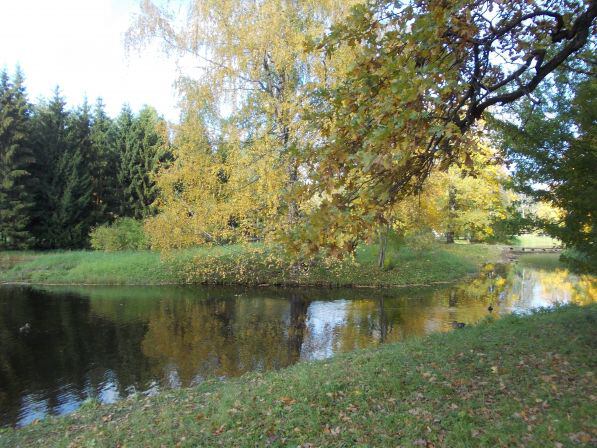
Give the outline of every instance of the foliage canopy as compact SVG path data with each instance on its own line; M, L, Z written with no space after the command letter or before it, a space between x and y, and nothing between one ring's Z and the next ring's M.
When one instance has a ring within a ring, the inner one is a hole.
M349 250L354 244L354 238L361 236L372 226L385 221L385 212L404 198L421 190L426 180L435 169L445 169L452 164L472 166L471 156L476 150L475 140L485 111L514 102L533 91L549 74L578 55L588 42L593 45L591 30L597 11L597 1L547 1L517 2L453 0L444 2L424 1L378 1L354 7L348 20L336 26L321 42L313 44L313 51L321 50L329 56L346 47L353 48L356 55L345 75L335 87L314 89L311 116L315 121L321 138L311 142L304 154L304 161L312 180L305 188L307 197L321 197L320 205L310 216L310 224L300 238L312 246L320 245L320 229L332 227L339 237L324 244Z

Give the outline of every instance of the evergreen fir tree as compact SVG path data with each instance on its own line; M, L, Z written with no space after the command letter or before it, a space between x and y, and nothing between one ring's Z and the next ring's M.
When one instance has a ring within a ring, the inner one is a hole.
M79 248L87 245L89 232L92 226L101 221L103 213L103 206L94 202L92 172L95 160L91 137L91 122L90 109L86 100L81 107L70 115L67 125L66 139L68 144L67 149L62 154L59 166L59 173L63 182L62 189L56 212L54 224L63 229L58 246L64 248Z
M119 215L129 217L133 215L133 207L129 197L125 193L131 183L130 172L125 161L129 160L132 145L133 135L132 129L135 118L129 106L125 104L117 118L115 126L116 130L116 146L118 154L117 178L118 188L118 200L119 204L118 209Z
M103 102L100 97L97 101L93 111L91 131L91 141L94 160L93 159L92 170L93 175L92 179L94 195L94 202L97 208L103 210L102 222L112 221L118 215L120 204L120 192L116 181L119 164L119 152L117 146L117 130L113 121L107 115L105 111Z
M65 103L57 88L51 102L38 108L33 121L33 133L37 162L35 172L39 180L39 187L36 193L36 210L33 228L40 248L78 248L87 246L89 232L92 226L102 221L103 205L94 203L93 190L92 171L98 163L94 154L91 136L91 119L89 106L86 101L76 112L68 113L65 109Z
M29 231L30 216L33 203L31 192L32 179L30 172L33 161L33 155L29 145L28 136L30 117L30 107L26 97L22 72L18 67L12 84L6 71L0 72L0 249L21 249L29 247L32 242L32 236Z
M121 152L121 163L118 176L121 184L123 196L122 215L142 219L155 213L153 204L157 197L157 188L154 181L154 176L159 168L160 163L164 162L170 157L167 150L166 127L165 121L159 117L155 109L147 106L142 109L137 117L133 117L128 108L124 108L118 120Z
M43 103L34 108L31 136L36 162L33 173L38 182L35 192L35 211L33 216L32 231L36 239L36 247L46 249L59 247L65 229L61 228L57 216L57 212L64 188L63 171L62 167L68 147L66 132L68 113L65 109L65 102L57 87L52 98L48 103Z

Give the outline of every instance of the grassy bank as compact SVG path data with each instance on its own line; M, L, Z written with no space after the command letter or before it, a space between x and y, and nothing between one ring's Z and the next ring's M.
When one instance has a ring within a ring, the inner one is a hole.
M478 446L586 446L597 441L595 364L597 305L586 307L567 307L526 317L509 317L470 328L339 356L330 360L299 364L284 370L262 374L251 374L225 381L208 381L195 388L169 391L150 398L132 398L107 407L91 403L71 416L51 418L18 430L9 429L0 431L1 446L175 446L427 446L463 447Z
M501 250L499 246L481 245L447 245L438 243L423 251L416 251L405 247L389 254L385 268L381 269L376 266L377 249L374 245L361 248L354 259L335 262L310 264L298 273L290 270L290 264L257 246L233 246L202 248L177 251L165 256L149 251L123 252L102 252L82 251L30 254L0 270L0 282L16 282L56 284L77 284L132 285L205 283L209 284L282 285L296 284L322 286L395 286L453 281L477 270L481 263L497 261ZM0 254L0 260L11 256L13 260L18 258L18 254Z

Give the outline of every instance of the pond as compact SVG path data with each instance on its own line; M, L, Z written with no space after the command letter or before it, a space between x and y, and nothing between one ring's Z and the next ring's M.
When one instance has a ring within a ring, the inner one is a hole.
M278 369L300 361L325 358L338 353L434 332L451 330L453 321L472 324L486 317L492 304L494 316L567 302L584 304L597 299L597 283L594 277L573 275L553 262L540 266L522 262L514 265L486 266L477 277L443 287L407 288L388 290L360 289L346 290L206 288L192 287L65 287L39 288L20 286L0 286L0 426L22 426L45 416L70 413L91 397L108 404L133 394L156 394L160 389L194 385L209 377L238 376L248 371Z

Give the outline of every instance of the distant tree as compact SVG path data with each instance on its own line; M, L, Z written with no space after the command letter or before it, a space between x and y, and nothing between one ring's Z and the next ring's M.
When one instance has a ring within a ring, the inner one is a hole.
M88 242L88 235L93 225L103 221L103 204L98 204L94 199L94 190L92 169L96 161L91 138L91 122L90 109L86 100L79 108L70 114L67 124L66 140L68 145L60 160L58 173L63 183L54 223L64 230L57 246L64 248L77 248L86 246Z
M113 221L120 216L142 218L151 215L152 207L157 195L154 177L161 163L169 158L166 122L151 107L145 107L136 117L126 105L117 120L112 120L106 113L101 99L91 108L87 101L73 111L66 110L65 101L57 87L50 101L42 100L36 105L30 105L27 100L21 72L17 70L13 83L5 71L0 73L0 249L24 248L34 246L41 249L86 247L89 243L89 233L93 227Z
M491 161L495 151L480 147L476 153L472 156L471 167L462 167L452 166L445 172L434 173L435 180L430 178L430 182L444 186L444 191L439 190L436 196L437 206L444 216L438 229L446 234L446 243L454 243L454 236L464 237L472 241L486 240L494 235L494 227L496 223L507 217L506 208L514 198L512 192L508 192L503 186L507 178L504 166Z
M296 149L301 145L311 143L308 133L308 121L300 119L305 90L313 83L323 87L350 64L344 57L319 57L305 52L305 45L310 39L321 35L331 24L347 15L357 0L307 0L295 1L265 0L248 2L244 0L207 0L199 2L187 0L184 8L171 8L153 1L142 2L140 13L127 35L130 44L147 43L154 39L158 40L170 54L183 55L186 59L195 60L203 70L195 79L182 72L179 81L184 113L208 127L213 146L227 146L228 160L201 154L190 145L184 144L177 148L178 157L177 166L164 175L170 177L179 175L185 184L185 200L170 196L164 210L164 224L177 215L177 234L185 236L172 244L198 244L208 234L226 239L234 228L236 238L270 238L286 233L295 227L301 213L300 204L293 195L303 181ZM212 163L211 167L203 165L198 179L192 179L193 166L183 166L201 156L204 163ZM195 140L196 130L185 124L177 131L190 133L179 140ZM231 176L225 187L210 172ZM226 190L226 194L208 195L220 187ZM178 208L187 209L182 215L177 213ZM177 9L186 13L177 15Z
M597 267L597 181L595 174L597 163L597 81L594 77L578 76L567 77L561 73L537 91L533 98L527 98L511 110L509 114L496 122L503 148L514 168L514 178L518 189L538 202L548 203L562 212L557 219L536 219L535 224L551 235L586 255L593 267Z
M117 208L119 217L131 217L131 205L127 202L127 196L125 193L125 187L131 183L129 170L124 168L124 161L128 158L124 155L131 152L133 135L132 129L135 118L133 113L129 105L125 103L114 123L116 138L115 146L117 155L117 159L116 176L118 189L117 196Z
M120 194L118 184L116 180L120 160L117 143L117 130L113 120L105 113L103 100L99 97L93 109L91 129L91 140L93 159L92 170L93 198L96 208L103 211L101 221L112 221L118 214L120 203Z
M31 168L34 160L28 137L30 122L30 106L27 100L22 72L17 68L12 84L6 71L0 72L0 249L20 249L29 247L32 243L33 238L29 231L30 217L33 201L31 190L33 183L31 175Z
M169 158L166 121L159 117L155 109L145 105L137 117L132 116L128 108L123 109L118 120L119 143L121 160L118 174L123 194L121 209L121 215L141 219L152 215L155 211L153 205L157 197L157 187L155 183L155 177L161 163Z
M64 229L60 228L56 220L56 215L63 190L62 165L64 161L63 153L68 149L67 135L67 127L68 113L65 108L65 102L57 87L53 96L48 102L44 102L35 106L32 121L31 139L36 161L33 169L33 173L38 182L34 191L35 207L32 216L32 232L36 239L36 246L45 249L59 247L60 237Z
M70 113L65 110L65 103L57 88L51 101L38 108L33 121L33 139L37 163L34 172L40 181L36 193L36 207L32 229L37 238L37 245L41 248L79 248L87 245L89 230L98 222L102 222L103 204L94 203L92 171L96 162L92 146L90 108L86 102L76 110Z

